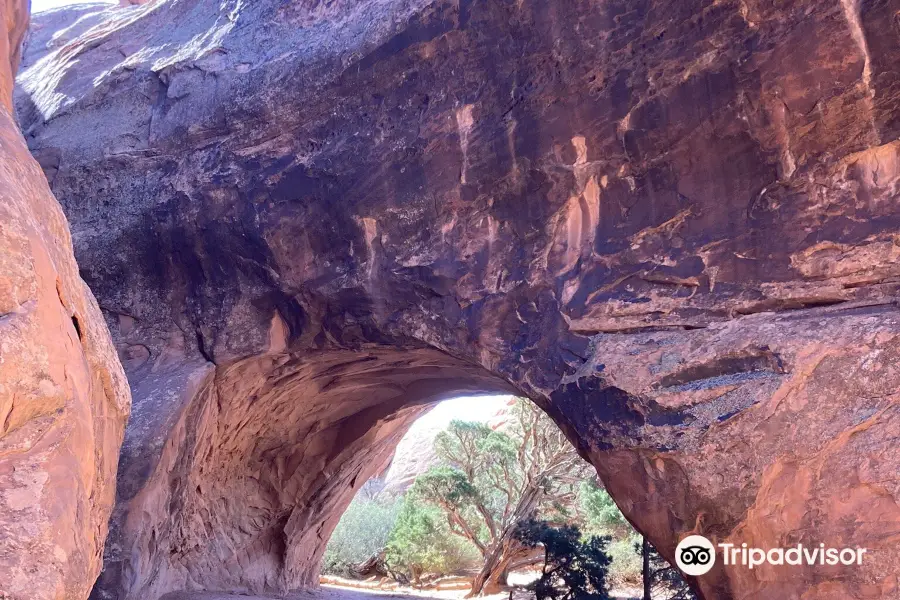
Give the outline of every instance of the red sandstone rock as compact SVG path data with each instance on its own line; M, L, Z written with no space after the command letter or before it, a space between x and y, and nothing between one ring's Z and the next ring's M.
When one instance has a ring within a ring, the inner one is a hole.
M96 599L153 600L172 590L277 591L314 584L324 542L355 490L381 465L408 424L423 407L450 395L475 391L527 394L548 411L596 467L630 520L668 557L685 533L765 545L817 542L868 546L871 559L859 568L736 571L719 568L695 581L704 598L896 598L900 553L897 433L898 236L900 59L895 0L558 0L235 1L160 0L144 8L118 11L36 64L20 77L19 114L28 138L72 224L81 271L102 303L134 391L135 405L122 456L118 500Z
M79 600L86 598L101 567L101 554L114 497L116 466L130 399L126 381L97 304L79 276L73 254L68 226L41 170L28 151L12 114L11 84L28 19L27 2L5 0L0 3L0 21L6 25L0 39L0 597L15 600Z

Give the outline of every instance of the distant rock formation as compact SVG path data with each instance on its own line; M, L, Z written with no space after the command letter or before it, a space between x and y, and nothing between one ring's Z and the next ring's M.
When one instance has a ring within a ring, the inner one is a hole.
M78 273L67 223L37 162L30 155L13 117L12 83L28 21L28 3L23 0L1 0L0 9L0 123L0 598L7 600L69 600L86 598L102 566L101 555L114 498L116 467L130 401L128 386L100 310Z
M413 424L397 446L389 466L383 476L381 492L388 494L396 494L404 491L415 481L416 477L435 465L439 461L434 446L437 435L448 428L452 420L484 422L493 428L500 427L508 421L510 408L515 401L515 397L490 397L492 398L460 399L451 400L453 410L444 410L446 403L441 405L433 412ZM474 403L478 403L477 410L471 410Z
M130 380L135 406L120 461L118 499L95 599L152 600L178 589L274 592L315 584L324 543L355 491L386 461L409 424L436 401L466 393L509 393L530 397L549 413L596 468L626 516L669 558L685 533L764 547L805 543L868 547L861 566L717 568L694 581L703 599L892 599L900 592L900 453L900 315L896 303L900 271L900 55L895 0L302 0L158 0L138 8L118 9L23 72L17 102L22 127L70 221L82 275L100 300Z

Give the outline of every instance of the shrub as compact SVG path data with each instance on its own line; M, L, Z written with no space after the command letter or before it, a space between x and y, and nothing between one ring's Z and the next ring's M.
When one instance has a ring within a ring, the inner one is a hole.
M514 405L512 417L502 430L495 430L482 423L455 420L435 438L435 452L442 462L417 477L413 490L422 500L443 511L449 532L477 549L482 558L480 570L473 579L472 594L494 593L503 587L509 566L526 551L512 536L518 524L538 516L563 521L569 520L578 484L588 466L552 420L531 402L519 399Z
M328 543L324 554L322 571L328 574L347 576L352 575L351 569L384 549L397 519L401 503L397 498L372 498L359 494L353 501L343 515Z
M642 579L642 558L640 553L641 537L635 533L623 539L614 539L609 545L609 553L611 560L609 571L610 580L618 584L641 585Z
M610 538L595 536L583 540L580 530L573 526L552 527L546 521L530 521L520 526L516 532L516 536L524 545L532 547L542 545L545 552L545 561L540 578L527 587L535 593L536 600L609 600L606 578L610 560L605 550Z
M607 491L594 480L590 479L582 482L579 491L579 499L582 510L585 516L585 532L591 535L607 535L617 538L625 538L634 534L634 530L625 518Z
M408 493L403 499L395 525L386 546L385 562L389 570L416 583L425 574L439 573L443 574L455 572L468 568L478 563L480 557L474 546L451 534L445 515L441 509L424 502L415 493Z
M640 585L642 580L642 563L640 550L641 538L625 518L607 491L594 480L583 481L579 490L579 502L584 518L584 532L588 535L610 536L612 540L609 546L609 553L612 561L609 570L610 579L618 584Z

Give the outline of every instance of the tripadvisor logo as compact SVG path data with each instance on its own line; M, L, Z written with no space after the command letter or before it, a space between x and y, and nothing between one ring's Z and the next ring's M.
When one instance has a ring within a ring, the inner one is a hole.
M789 548L775 548L767 550L750 547L745 543L739 546L729 543L718 544L725 566L743 566L751 570L764 564L797 566L802 565L861 565L866 548L826 548L825 544L809 547L802 544ZM714 545L707 538L697 535L692 535L683 539L676 548L676 563L680 570L688 575L697 576L708 573L716 563L716 553Z
M714 546L709 540L702 536L696 535L692 535L683 539L676 548L676 561L677 565L686 575L697 576L705 574L711 570L715 563L716 558Z

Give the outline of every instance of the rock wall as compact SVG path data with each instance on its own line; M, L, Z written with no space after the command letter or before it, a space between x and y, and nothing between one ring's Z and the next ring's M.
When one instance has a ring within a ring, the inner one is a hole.
M517 392L540 403L593 463L627 516L667 556L685 533L761 545L865 545L869 559L860 567L714 570L694 582L704 598L895 598L900 542L897 386L900 141L897 0L568 0L396 0L278 1L161 0L119 11L35 63L20 79L19 112L29 143L71 220L81 272L101 301L131 382L135 405L122 456L120 492L96 598L154 600L167 591L183 589L277 591L314 583L324 541L356 488L380 466L420 408L457 392Z
M0 134L0 597L11 600L79 600L87 597L102 565L101 555L114 496L116 467L130 400L127 383L98 306L77 272L69 230L63 212L51 193L41 169L29 153L13 115L12 84L28 22L28 2L3 0L0 6Z

